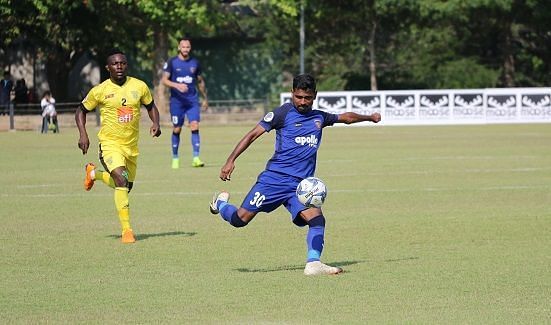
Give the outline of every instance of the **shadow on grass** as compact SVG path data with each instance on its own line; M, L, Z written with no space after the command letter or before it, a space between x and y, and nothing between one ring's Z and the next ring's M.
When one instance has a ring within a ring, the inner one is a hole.
M268 268L258 268L254 269L248 268L240 268L234 269L239 272L250 273L263 273L270 272L289 271L293 271L300 270L304 269L304 265L287 265L283 266ZM368 260L360 260L356 261L342 261L338 262L328 263L330 265L339 267L343 268L347 266L369 262ZM405 258L387 259L382 262L399 262L403 261L416 260L420 257L403 257ZM347 272L345 269L345 273Z
M406 258L389 259L384 260L384 262L398 262L412 260L416 260L420 258L418 257L404 257Z
M234 269L240 272L249 273L254 273L259 272L257 273L270 272L287 271L304 270L304 264L301 265L291 265L268 268L251 269L249 268L242 268ZM341 267L357 264L364 263L368 261L342 261L338 262L328 263L329 265Z
M157 233L147 234L139 234L135 235L136 240L145 240L150 238L159 237L178 236L189 237L193 236L197 234L196 232L188 232L174 231L172 232ZM110 235L106 237L120 239L122 235Z

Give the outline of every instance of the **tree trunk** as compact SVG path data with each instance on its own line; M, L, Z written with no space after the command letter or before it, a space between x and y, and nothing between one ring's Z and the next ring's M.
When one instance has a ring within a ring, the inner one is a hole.
M156 26L154 29L154 47L153 70L153 78L154 94L153 94L155 102L161 114L168 114L169 110L168 89L161 82L160 83L163 71L163 66L168 57L168 35L162 27Z
M504 31L503 54L503 69L502 80L503 86L508 87L514 87L515 85L514 77L515 73L515 64L513 52L513 44L512 39L513 39L511 22L507 21L504 25Z
M377 82L377 78L376 71L377 73L376 64L376 52L375 39L377 23L372 15L372 27L370 33L370 37L368 45L370 54L369 71L370 69L370 78L371 90L374 91L378 90Z
M375 43L376 39L377 19L377 15L375 7L375 0L369 0L364 3L365 7L365 21L369 22L370 28L367 29L366 33L362 34L367 38L366 40L367 46L367 50L369 53L369 61L367 65L369 66L370 82L370 89L374 91L378 90L377 79L377 74L376 47Z
M64 52L61 48L54 48L56 49L51 49L47 52L45 65L46 67L46 76L49 86L51 92L54 97L59 100L76 100L73 98L67 98L67 91L68 73L71 68L71 62L69 53Z

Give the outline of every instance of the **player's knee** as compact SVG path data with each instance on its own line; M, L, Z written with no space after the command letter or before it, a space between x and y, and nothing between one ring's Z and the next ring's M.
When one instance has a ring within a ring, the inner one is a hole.
M118 173L112 173L112 175L111 175L117 187L129 187L128 174L128 172L125 168L120 174Z
M307 222L310 227L314 227L318 226L325 227L325 219L323 215L320 215L311 219Z
M116 177L118 178L113 178L114 182L116 187L128 187L128 181L125 179L121 177Z
M199 123L196 121L191 121L189 125L190 129L192 132L200 130L199 129Z
M229 223L233 226L237 228L244 227L251 221L254 216L254 213L253 215L241 212L242 215L240 217L240 212L241 211L237 210L232 215Z
M180 134L181 130L181 127L174 127L173 129L173 133L176 134Z
M232 218L230 222L231 225L237 228L244 227L248 224L248 223L242 220L239 216L235 215L236 216L232 216Z

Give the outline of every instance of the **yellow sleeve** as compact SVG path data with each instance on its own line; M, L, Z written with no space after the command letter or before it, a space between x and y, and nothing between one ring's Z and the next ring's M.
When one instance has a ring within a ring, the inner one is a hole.
M98 98L99 88L98 86L94 86L89 92L85 98L83 99L82 104L88 111L92 111L93 110L98 106L99 102L97 99Z
M142 92L141 103L144 105L150 105L153 100L151 93L148 87L145 83L142 83Z

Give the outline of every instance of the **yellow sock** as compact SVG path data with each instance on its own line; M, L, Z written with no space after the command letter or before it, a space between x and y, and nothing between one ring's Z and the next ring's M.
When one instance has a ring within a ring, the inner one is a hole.
M108 172L97 170L96 169L94 179L96 180L100 180L108 186L112 188L115 188L115 184L114 181Z
M115 187L114 199L120 222L121 226L123 232L131 228L129 218L130 220L129 212L129 208L128 187Z

